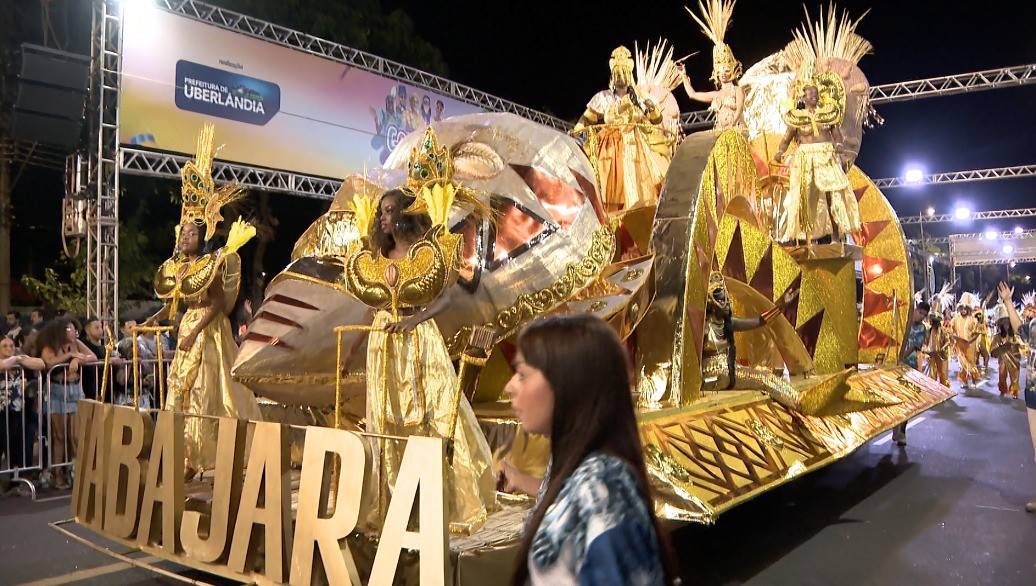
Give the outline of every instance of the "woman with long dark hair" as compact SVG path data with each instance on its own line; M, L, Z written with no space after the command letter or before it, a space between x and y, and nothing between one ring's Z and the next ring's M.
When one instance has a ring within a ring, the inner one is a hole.
M47 390L47 402L50 420L50 440L52 448L52 463L61 464L66 462L66 451L69 459L74 457L76 452L75 417L78 401L84 397L80 381L83 365L98 359L78 338L78 322L68 316L53 319L41 330L37 342L41 357L48 369L67 363L67 368L50 371ZM71 487L65 474L65 467L55 468L55 487L61 489Z
M586 314L546 318L531 324L519 335L514 375L504 388L525 431L550 436L551 460L522 542L513 584L662 584L672 582L667 545L657 526L631 397L629 359L619 338L605 322ZM514 470L505 468L508 484L522 486L529 479L511 476Z

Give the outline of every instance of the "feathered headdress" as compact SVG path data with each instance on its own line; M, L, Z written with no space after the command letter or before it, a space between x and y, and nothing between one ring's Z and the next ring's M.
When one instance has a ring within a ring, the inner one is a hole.
M963 292L960 297L958 305L961 305L967 308L976 308L981 305L981 301L976 293L968 292Z
M735 2L731 0L707 0L707 4L700 0L698 6L701 18L687 7L684 7L704 33L714 43L713 54L713 71L710 79L718 84L720 71L728 71L734 80L740 77L742 73L742 65L734 56L729 46L724 43L725 34L730 23Z
M805 8L806 20L800 29L793 31L793 39L784 49L785 60L793 70L798 70L808 61L819 62L825 59L833 58L845 60L855 65L866 55L873 51L873 47L870 42L856 34L856 28L867 12L854 21L849 20L848 12L843 12L840 19L837 14L833 3L829 6L826 16L822 7L819 13L817 20L813 21Z
M189 222L206 228L204 240L209 241L215 233L218 223L223 220L220 210L224 206L243 197L245 193L242 187L232 184L216 189L214 180L211 173L211 167L215 152L214 139L214 125L205 123L198 137L195 160L187 162L181 170L182 190L182 211L179 226Z

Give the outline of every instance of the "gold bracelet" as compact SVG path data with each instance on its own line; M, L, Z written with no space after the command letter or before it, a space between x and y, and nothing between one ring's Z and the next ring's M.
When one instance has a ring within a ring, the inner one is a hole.
M777 315L781 314L781 310L776 307L774 307L762 313L760 317L765 323L769 323L771 321L776 318Z

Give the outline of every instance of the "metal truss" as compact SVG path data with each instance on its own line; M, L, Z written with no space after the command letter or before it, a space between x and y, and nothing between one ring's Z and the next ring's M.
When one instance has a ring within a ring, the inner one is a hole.
M1036 208L1020 208L1018 209L1003 210L984 212L974 212L964 218L958 218L953 214L937 214L930 216L915 215L898 217L901 224L921 224L962 221L985 220L1017 218L1031 217L1036 216Z
M0 152L11 162L16 164L31 165L56 170L64 170L67 153L61 149L40 143L15 140L3 140L0 144Z
M965 258L955 257L952 262L953 266L957 267L966 266L991 265L998 265L1016 263L1029 263L1036 262L1036 255L1032 255L1008 257L1006 256L995 258L991 258L986 255L980 255L980 258Z
M1036 176L1036 165L1020 165L1018 166L942 173L926 175L919 181L908 181L901 177L879 179L873 180L876 187L883 189L930 184L949 183Z
M118 313L118 265L119 215L118 211L119 171L116 158L118 152L119 98L121 62L121 18L118 0L93 0L89 126L88 193L91 200L87 215L87 316L98 318L115 331Z
M161 0L156 4L159 8L228 30L240 33L365 70L446 95L491 111L512 113L556 129L567 132L573 125L569 122L423 71L362 51L232 11L192 0Z
M927 237L923 239L908 239L908 242L918 245L928 244L939 245L949 244L951 241L987 239L996 241L1011 240L1030 238L1036 234L1036 229L1031 229L1020 232L1011 231L995 233L994 237L990 239L987 233L978 233L956 234L946 237Z
M1024 65L939 77L874 86L870 87L870 100L872 104L878 104L896 101L949 95L973 91L997 89L1002 87L1023 85L1036 82L1036 64Z
M212 174L217 183L235 183L248 188L299 195L328 200L332 199L341 185L341 181L232 163L214 161L212 165ZM191 157L123 147L121 150L120 167L124 173L166 178L179 180L182 167Z
M880 104L899 101L950 95L967 92L996 89L1004 87L1025 85L1036 81L1036 64L1024 65L946 76L872 86L869 91L871 104ZM712 122L711 112L703 110L681 114L681 121L687 129L701 128L711 126Z

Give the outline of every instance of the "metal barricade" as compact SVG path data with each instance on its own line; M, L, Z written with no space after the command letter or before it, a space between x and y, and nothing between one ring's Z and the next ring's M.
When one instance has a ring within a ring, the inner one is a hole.
M135 405L140 409L149 411L161 407L159 392L165 387L165 381L158 379L168 373L169 358L139 359L132 361L116 357L109 360L107 370L103 360L80 365L74 373L70 372L70 364L58 364L48 370L42 380L39 404L43 407L39 411L39 437L34 439L40 447L40 468L53 474L55 487L64 488L71 485L76 446L76 420L77 404L80 399L88 398L107 403L122 405Z
M42 415L39 409L39 375L20 366L0 371L0 450L3 459L0 463L0 478L9 476L12 483L25 485L31 493L32 499L36 500L36 488L31 479L21 476L25 473L42 471L44 450L41 439Z

